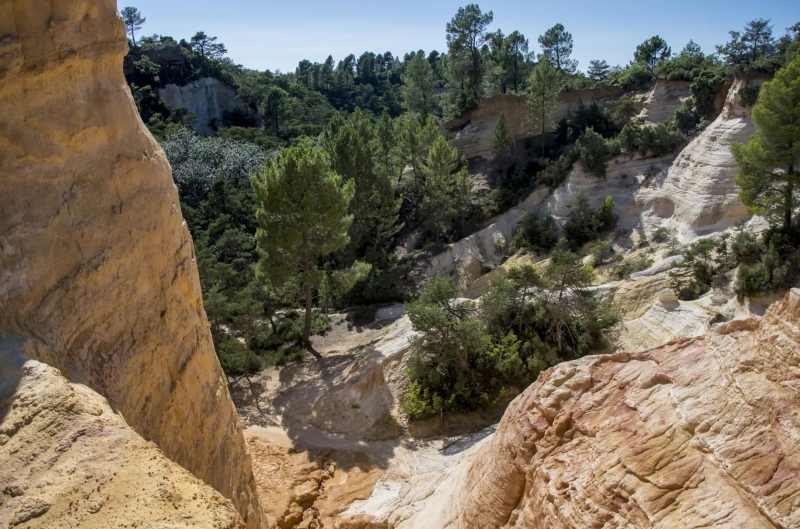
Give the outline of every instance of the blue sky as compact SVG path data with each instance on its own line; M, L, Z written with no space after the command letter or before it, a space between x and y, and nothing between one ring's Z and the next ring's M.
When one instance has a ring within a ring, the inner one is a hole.
M301 58L321 63L330 53L337 61L351 53L357 56L365 51L390 52L398 56L417 49L446 51L445 25L465 2L408 0L396 2L368 1L333 2L322 0L267 1L247 0L118 0L120 8L130 5L139 8L147 21L141 33L146 36L155 33L189 39L198 29L217 36L226 46L233 61L248 68L293 71ZM622 0L573 0L569 2L499 0L479 3L483 11L494 11L494 21L489 30L502 29L506 34L519 29L530 41L531 47L538 50L537 37L559 21L574 35L574 53L580 68L585 69L590 59L605 59L611 64L624 64L631 60L635 46L656 33L665 38L676 53L692 38L707 53L714 52L714 46L727 40L729 30L739 29L749 20L756 18L772 19L776 36L784 34L786 28L800 21L800 0L673 0L669 2Z

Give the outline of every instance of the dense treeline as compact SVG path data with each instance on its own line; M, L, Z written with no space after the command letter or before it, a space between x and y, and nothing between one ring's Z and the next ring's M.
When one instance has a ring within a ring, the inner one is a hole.
M520 32L489 31L494 15L472 4L460 9L446 26L447 50L403 54L369 52L321 62L301 61L293 73L250 71L234 63L218 38L199 32L188 40L138 35L146 20L133 8L123 9L131 43L124 69L141 116L168 155L196 249L205 307L225 373L236 375L299 357L310 346L309 335L329 328L325 308L412 298L416 287L410 273L418 253L402 257L394 251L399 241L415 239L417 248L434 252L479 228L490 217L507 209L538 185L559 186L576 160L601 179L611 157L618 154L667 155L708 122L714 112L713 100L726 77L735 72L777 71L800 53L800 24L777 40L768 21L754 20L709 56L691 41L677 54L657 35L637 46L629 65L612 67L602 60L592 60L584 73L572 56L573 36L559 23L537 38L537 48ZM479 309L454 303L454 287L445 280L430 283L419 301L408 307L416 329L435 329L440 338L424 333L418 342L407 409L415 417L489 404L505 386L525 383L553 362L587 353L602 342L600 331L614 319L585 288L593 273L578 258L582 246L605 236L615 225L611 198L594 209L586 195L579 195L564 230L558 230L552 217L521 216L507 251L555 252L550 269L541 277L526 269L493 286L490 302ZM494 134L491 189L478 193L474 177L442 128L442 121L474 108L481 100L507 93L521 94L538 137L522 146L513 138L503 115ZM555 122L559 96L565 90L616 85L629 93L657 78L690 80L692 96L665 124L643 127L635 118L639 108L629 95L612 104L580 106L570 117ZM218 123L217 138L199 138L189 130L195 117L185 108L169 109L157 92L168 83L182 85L211 75L235 88L238 107ZM648 263L617 261L608 241L597 244L592 254L596 265L614 261L621 278ZM779 284L783 274L763 247L767 272L754 268L749 284ZM744 89L741 100L751 106L759 99L758 90Z

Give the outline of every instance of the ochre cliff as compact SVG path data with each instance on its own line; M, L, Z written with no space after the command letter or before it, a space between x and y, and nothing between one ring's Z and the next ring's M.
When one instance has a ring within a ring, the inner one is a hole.
M250 528L260 527L263 514L257 497L247 447L214 350L203 309L191 238L181 215L177 193L166 158L140 120L122 74L122 60L127 48L124 25L112 0L31 2L4 0L0 5L0 203L0 330L7 338L31 341L34 359L56 368L71 382L84 384L104 397L137 433L158 445L165 455L232 500Z
M645 352L586 357L548 370L510 405L494 436L439 487L420 511L398 524L396 528L511 528L638 527L787 528L800 526L800 456L797 449L800 429L800 290L794 289L768 310L764 317L733 321L715 326L705 337L674 342Z
M231 502L166 457L156 446L145 441L111 410L105 399L85 386L69 382L56 369L25 357L38 355L29 348L38 346L34 340L0 340L0 462L0 527L24 527L28 529L136 527L180 527L244 529L242 519Z

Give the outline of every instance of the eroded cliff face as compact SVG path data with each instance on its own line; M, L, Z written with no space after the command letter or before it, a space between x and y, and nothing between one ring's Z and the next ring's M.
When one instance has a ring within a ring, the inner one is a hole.
M217 128L221 126L226 113L233 112L236 107L236 92L235 88L213 77L208 77L191 82L184 86L178 86L174 84L169 84L159 91L159 96L164 99L170 108L174 109L181 106L185 107L198 116L193 129L202 136L213 136L216 132Z
M800 290L794 289L762 317L733 321L715 326L705 337L674 342L645 352L588 357L551 368L510 405L494 436L429 496L419 511L394 526L398 528L477 528L666 527L763 528L800 526L800 458L797 451L797 436L800 429Z
M735 182L737 171L735 162L730 152L730 146L737 142L746 142L755 131L755 126L750 116L750 109L740 106L738 92L746 82L740 78L731 87L727 94L722 111L715 121L700 133L677 157L663 180L652 194L641 197L639 201L646 208L651 208L655 215L669 220L670 226L677 230L682 240L690 240L698 236L725 229L735 225L737 221L749 216L746 207L738 200L738 187ZM750 85L759 86L764 79L750 80Z
M0 339L0 462L0 527L22 526L29 529L66 528L152 527L157 524L164 527L188 526L202 528L245 529L242 519L230 501L170 460L154 445L144 440L113 412L105 399L85 386L69 382L55 368L28 358L40 355L30 349L42 345L30 340L5 339Z
M0 330L12 339L32 340L37 346L28 348L34 359L59 369L70 382L84 384L104 397L141 436L156 443L165 455L231 499L249 527L260 527L262 518L246 444L207 330L190 235L183 220L166 158L141 122L122 74L121 62L127 48L124 25L112 0L78 1L54 0L42 3L7 1L0 3L0 219Z

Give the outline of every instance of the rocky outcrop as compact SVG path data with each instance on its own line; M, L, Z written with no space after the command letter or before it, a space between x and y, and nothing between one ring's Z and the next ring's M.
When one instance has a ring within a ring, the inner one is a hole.
M443 125L450 135L461 156L468 158L480 157L491 158L491 141L501 113L506 115L512 137L515 141L538 134L526 119L527 110L523 98L517 95L503 95L497 97L481 101L475 109ZM592 102L606 102L619 98L624 92L617 87L605 87L597 90L577 90L562 93L560 105L554 121L571 116L581 104L589 106Z
M194 126L195 131L202 136L214 136L218 127L222 126L227 114L233 112L237 105L235 88L216 78L208 77L193 81L183 86L169 84L159 90L159 96L173 109L183 106L198 116Z
M749 318L716 325L706 337L678 341L644 352L588 357L549 369L509 407L495 435L429 496L420 510L396 528L477 528L666 527L767 528L800 526L800 398L800 290L794 289L769 309L763 318Z
M675 112L687 98L691 96L690 87L692 83L687 81L679 81L657 80L653 85L651 89L642 99L642 110L637 117L642 123L653 124L661 123L674 116Z
M105 399L85 386L69 382L54 368L26 357L44 355L30 350L37 341L0 338L0 462L0 527L21 527L36 529L77 527L103 529L111 527L179 527L244 529L244 523L231 502L170 460L153 444L145 441L114 413Z
M680 240L685 241L716 231L722 231L748 216L747 208L738 200L738 188L735 183L736 167L729 147L736 142L746 142L755 130L755 126L750 116L750 109L739 106L738 90L744 85L745 80L737 80L729 91L722 111L715 121L704 130L680 153L663 180L652 194L640 198L645 209L650 208L657 217L666 218L679 235ZM764 80L756 79L749 82L753 85L758 85Z
M69 382L84 384L107 399L111 407L145 439L155 442L164 454L230 499L251 528L260 527L262 515L242 431L214 350L204 313L191 238L181 215L178 196L165 155L142 124L122 74L121 61L127 50L124 25L112 0L53 1L33 8L6 2L0 5L0 174L0 332L36 344L27 349L34 359L59 369Z

